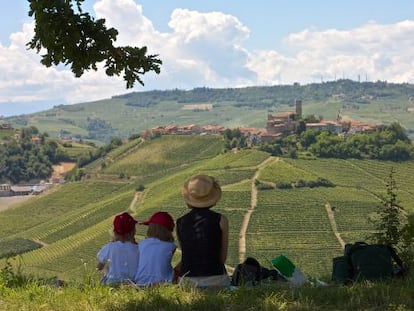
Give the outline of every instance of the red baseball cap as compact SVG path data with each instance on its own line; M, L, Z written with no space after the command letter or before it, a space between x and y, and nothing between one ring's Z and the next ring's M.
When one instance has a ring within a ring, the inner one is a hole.
M113 223L114 228L114 232L118 234L123 235L127 234L133 231L137 222L129 213L125 212L123 213L115 216Z
M143 225L148 225L151 223L156 223L164 227L170 231L173 231L174 227L174 220L170 214L166 212L155 212L150 218L150 219L144 222L139 223Z

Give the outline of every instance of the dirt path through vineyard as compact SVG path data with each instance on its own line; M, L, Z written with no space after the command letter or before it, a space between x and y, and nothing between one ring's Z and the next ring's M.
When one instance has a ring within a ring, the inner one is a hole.
M255 208L257 204L257 189L255 183L255 181L258 176L260 172L265 166L269 165L270 162L279 161L279 158L270 157L258 165L256 172L252 179L251 192L251 199L250 206L248 207L244 216L239 235L239 262L243 262L246 257L246 234L250 219L251 215Z
M331 205L330 205L328 201L325 205L325 207L328 217L330 224L335 236L337 239L343 250L345 247L345 242L340 235L340 233L339 233L335 219L334 213Z

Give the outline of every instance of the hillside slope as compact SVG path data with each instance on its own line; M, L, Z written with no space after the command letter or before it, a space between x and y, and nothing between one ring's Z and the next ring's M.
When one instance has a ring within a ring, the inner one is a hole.
M36 126L42 132L47 132L53 137L68 136L108 143L111 137L126 137L156 126L173 124L184 125L194 124L201 125L214 124L228 128L245 127L265 128L268 113L292 111L295 99L301 99L303 103L303 115L321 115L326 119L335 119L339 113L342 117L363 121L374 124L388 124L392 122L398 122L409 131L410 138L414 138L414 84L394 84L380 81L374 82L359 82L348 80L339 80L322 83L305 85L283 85L264 87L250 87L234 89L220 89L200 88L187 91L177 90L137 92L114 96L110 99L72 105L60 105L42 112L6 118L16 128L24 126Z
M398 197L408 212L414 212L414 162L397 163L362 160L309 160L276 158L255 150L221 153L223 145L221 137L193 136L167 136L136 145L124 154L115 152L116 156L104 166L92 165L84 181L64 184L50 194L34 198L10 209L0 212L0 256L5 256L5 250L26 251L18 260L26 271L44 276L57 276L64 279L81 279L88 275L98 276L94 270L97 250L109 240L113 216L123 211L129 211L139 220L144 220L156 210L166 210L176 218L187 212L181 197L181 186L188 177L196 173L204 173L216 176L223 188L223 197L215 209L227 215L230 220L230 236L228 266L233 267L246 256L254 256L267 266L272 258L280 254L285 254L301 267L304 272L314 277L329 277L333 257L341 254L341 242L362 241L372 228L367 219L380 204L379 198L385 194L385 180L392 166L396 172L395 177L398 187ZM274 185L281 182L296 183L299 179L310 181L324 178L332 182L336 187L276 189ZM145 238L145 227L137 225L137 239ZM139 185L143 186L144 191L136 191ZM179 251L173 261L179 261ZM248 224L244 222L248 213Z

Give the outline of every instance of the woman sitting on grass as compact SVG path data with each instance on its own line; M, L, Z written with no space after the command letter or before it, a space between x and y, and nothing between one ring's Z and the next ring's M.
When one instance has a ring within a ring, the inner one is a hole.
M184 280L197 287L226 287L230 285L230 280L226 272L225 263L227 255L228 241L228 220L224 215L210 210L219 200L222 194L221 187L213 177L206 175L197 175L185 182L183 189L183 196L187 206L191 210L177 220L177 234L182 252L182 259L180 264L176 268L180 276L180 282Z

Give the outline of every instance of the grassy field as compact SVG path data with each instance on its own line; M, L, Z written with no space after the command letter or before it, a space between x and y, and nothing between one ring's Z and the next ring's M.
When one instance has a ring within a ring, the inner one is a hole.
M291 288L282 284L265 284L254 287L242 287L235 290L200 290L172 285L159 286L150 288L140 288L124 287L114 288L94 285L93 281L85 276L85 283L69 283L60 288L53 285L54 281L44 282L26 280L19 275L15 277L4 272L0 277L0 310L15 311L27 310L34 311L54 310L65 311L76 311L80 310L97 311L132 311L136 310L195 311L223 310L230 311L261 310L311 311L354 310L408 311L414 309L414 286L412 279L398 280L382 283L364 283L339 287L335 286L323 287L308 285L298 288Z
M252 150L222 153L222 140L216 137L199 137L171 136L133 144L110 153L112 160L104 167L92 164L90 171L95 172L83 181L64 184L49 194L33 198L0 212L0 257L11 255L7 252L10 245L14 245L13 253L21 253L16 259L29 274L79 281L87 275L98 276L94 270L97 250L109 240L113 216L121 211L130 211L140 222L157 210L169 211L176 219L188 211L182 202L181 189L183 182L190 176L197 173L204 173L216 176L223 188L223 198L214 209L227 215L230 221L230 240L227 264L232 267L239 263L240 253L239 242L241 226L247 210L252 210L246 234L246 256L254 256L266 266L270 266L269 260L280 254L286 255L310 277L329 280L332 266L332 258L342 253L341 244L336 234L345 242L363 240L373 229L368 220L380 205L380 199L385 193L385 180L393 167L400 203L411 214L414 210L414 162L395 163L366 160L311 160L274 158L263 152ZM294 182L300 179L309 181L324 178L330 180L335 187L308 187L285 189L255 189L256 181L272 184L278 181ZM137 240L145 238L146 227L137 226ZM144 191L136 192L137 185L143 185ZM126 173L130 178L119 178L119 173ZM6 263L4 257L0 262L0 267ZM179 252L173 261L179 260ZM114 176L108 181L107 175Z

